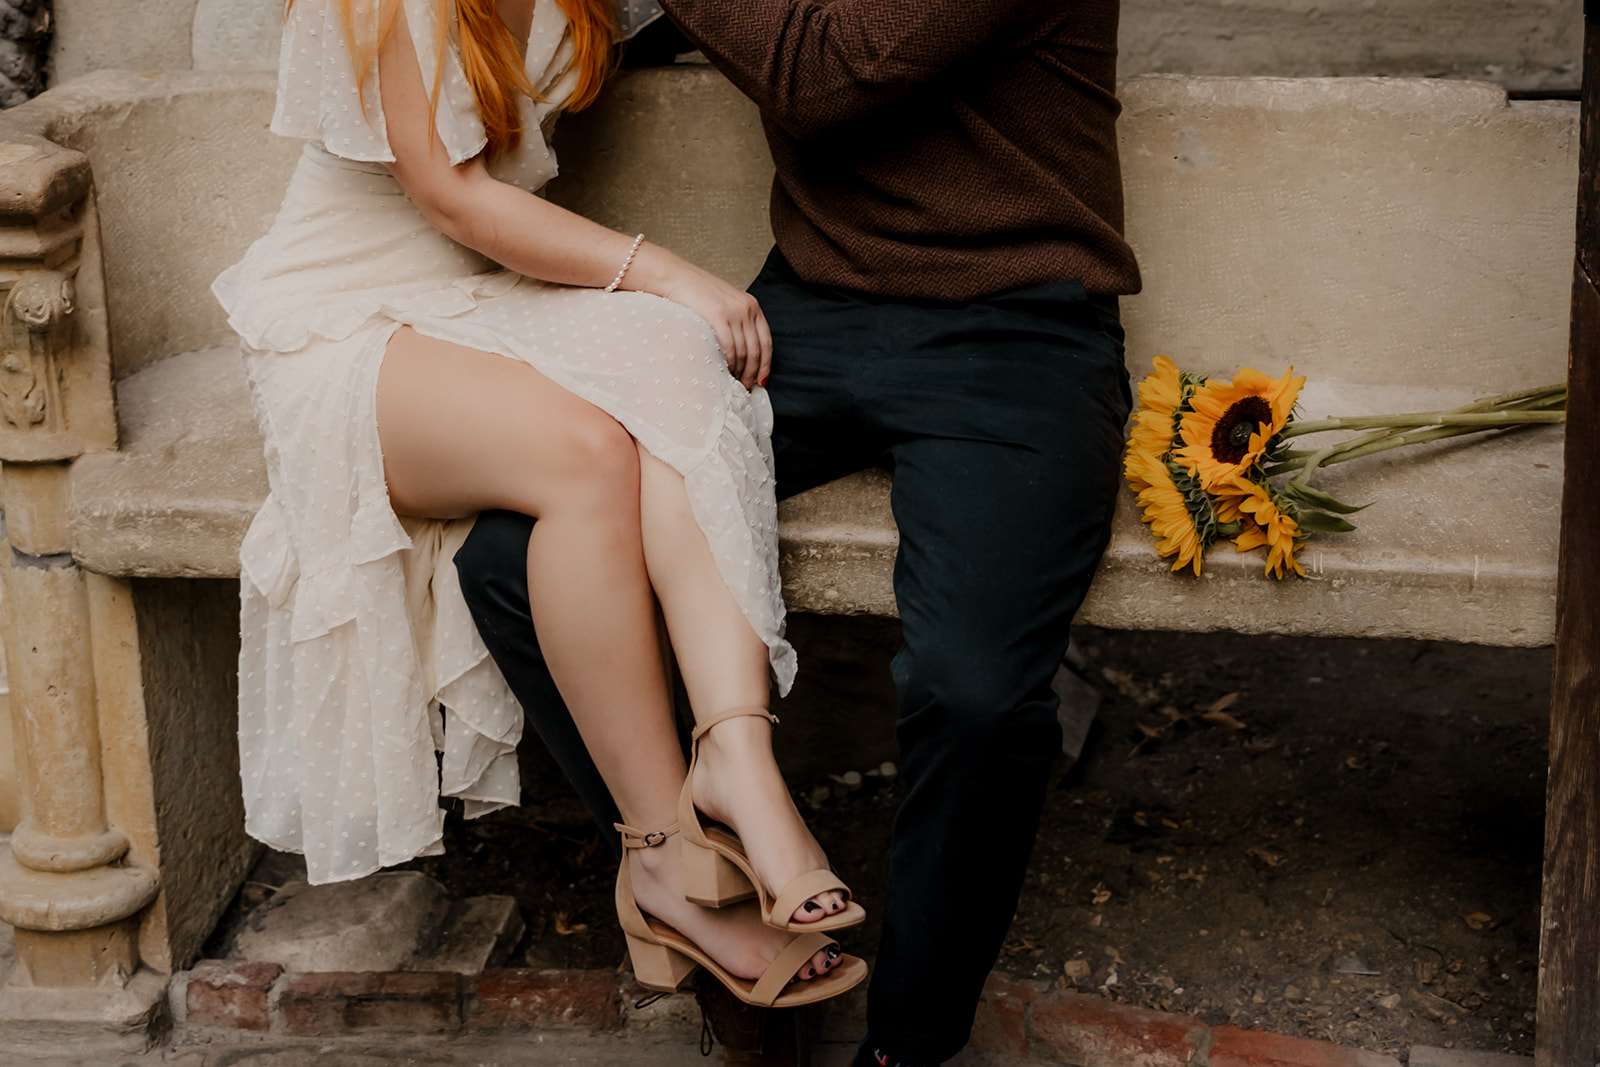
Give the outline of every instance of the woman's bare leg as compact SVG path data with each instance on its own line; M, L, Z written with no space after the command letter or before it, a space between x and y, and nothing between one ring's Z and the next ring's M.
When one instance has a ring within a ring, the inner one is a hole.
M615 420L520 362L436 340L402 327L390 342L377 384L379 431L391 501L399 513L447 519L491 508L517 510L538 518L528 552L530 607L547 661L595 762L629 824L651 831L673 823L685 771L669 704L641 538L639 471L636 445ZM751 908L707 910L683 900L676 837L667 846L629 852L640 905L692 938L734 974L756 978L790 937L763 926ZM800 976L824 972L832 962L819 952Z
M695 716L701 719L735 707L769 706L768 650L749 623L720 574L704 534L693 517L682 476L640 446L639 457L644 555ZM761 719L749 717L726 720L703 737L693 788L698 808L737 831L756 870L773 895L797 875L828 866L825 854L805 825L782 779L771 749L771 726ZM793 913L794 922L816 921L845 907L842 895L832 891L813 898Z

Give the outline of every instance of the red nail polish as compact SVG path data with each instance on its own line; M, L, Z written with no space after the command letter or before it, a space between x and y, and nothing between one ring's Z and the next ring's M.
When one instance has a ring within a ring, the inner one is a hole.
M767 385L768 377L763 377L758 381L758 385L764 388Z

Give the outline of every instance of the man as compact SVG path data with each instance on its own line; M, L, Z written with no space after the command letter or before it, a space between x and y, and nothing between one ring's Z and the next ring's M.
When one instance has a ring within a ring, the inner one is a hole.
M775 335L770 382L779 495L790 495L875 464L893 471L892 503L901 539L894 579L905 644L894 660L905 798L894 825L883 931L869 993L868 1032L855 1063L920 1067L945 1062L966 1044L983 981L997 958L1015 908L1060 736L1050 685L1109 531L1129 395L1115 297L1139 290L1136 262L1122 235L1122 197L1114 131L1117 0L659 0L683 34L760 107L777 172L770 208L776 247L753 286ZM610 802L537 658L523 575L530 519L498 513L483 517L458 558L463 584L485 638L534 722L599 818L609 819Z

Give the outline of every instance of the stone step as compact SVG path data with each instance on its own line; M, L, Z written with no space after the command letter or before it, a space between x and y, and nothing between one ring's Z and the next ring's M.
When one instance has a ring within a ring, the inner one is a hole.
M513 896L480 896L453 902L437 934L437 940L421 946L404 969L412 971L447 972L474 975L506 963L526 929Z
M247 916L227 947L229 959L276 965L294 972L453 972L471 976L506 960L526 929L511 896L482 896L451 902L442 884L416 871L382 872L353 881L314 886L298 880L282 887Z

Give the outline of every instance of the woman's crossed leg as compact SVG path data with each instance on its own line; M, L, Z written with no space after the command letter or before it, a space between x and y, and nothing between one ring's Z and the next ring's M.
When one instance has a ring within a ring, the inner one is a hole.
M549 666L626 823L651 830L673 823L686 770L674 728L656 627L655 598L659 594L693 704L714 709L766 702L766 651L721 580L705 541L690 515L681 477L642 450L613 418L519 361L433 339L404 326L391 339L379 377L377 399L379 431L391 501L398 513L448 519L500 507L538 518L528 549L530 607ZM783 788L767 739L732 719L707 737L727 733L726 753L705 752L706 768L696 776L696 797L713 817L746 827L754 862L757 838L769 854L758 869L779 876L817 866L820 855ZM757 978L793 936L763 925L753 902L712 911L684 900L677 837L658 848L629 851L635 894L644 909L678 929L740 978ZM801 979L823 974L834 962L821 951L799 970Z

